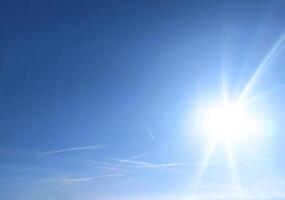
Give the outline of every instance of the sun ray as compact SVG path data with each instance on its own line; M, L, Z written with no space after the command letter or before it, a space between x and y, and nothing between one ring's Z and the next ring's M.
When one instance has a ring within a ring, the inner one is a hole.
M285 33L283 34L282 34L278 41L275 44L266 56L262 61L260 65L259 65L250 79L243 90L242 90L241 94L238 98L237 103L239 103L243 101L243 100L248 94L254 85L258 80L263 75L270 65L273 60L273 59L277 54L278 51L284 42L285 40Z
M237 165L236 167L236 162L234 154L232 145L230 143L226 143L226 149L227 157L229 164L229 168L231 179L233 186L236 190L237 191L235 191L238 196L240 196L242 195L242 191L239 177L238 172Z
M207 168L209 162L214 151L216 147L216 143L214 142L212 142L207 152L199 169L198 170L196 175L194 179L194 184L191 191L190 198L191 199L195 196L198 189L200 185L202 179L204 175L205 171Z

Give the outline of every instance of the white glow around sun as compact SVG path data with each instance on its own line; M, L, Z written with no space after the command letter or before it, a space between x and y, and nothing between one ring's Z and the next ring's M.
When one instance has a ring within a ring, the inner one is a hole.
M222 105L214 108L209 111L206 115L204 127L209 135L209 137L217 142L235 141L243 137L247 137L257 131L257 124L255 120L246 110L239 106Z

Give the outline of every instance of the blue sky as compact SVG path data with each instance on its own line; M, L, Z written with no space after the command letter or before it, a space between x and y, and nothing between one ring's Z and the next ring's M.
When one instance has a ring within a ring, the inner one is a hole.
M122 199L157 200L188 199L202 197L208 199L244 197L266 199L283 198L285 194L284 154L285 78L285 2L281 0L195 1L96 1L34 1L11 1L1 0L0 6L0 198L12 200L51 200L74 200L85 199L118 200ZM233 145L234 158L230 160L224 145L218 143L210 156L206 159L211 143L197 122L208 105L222 101L223 91L226 91L229 101L234 101L244 94L244 101L257 118L259 125L258 133L252 138L245 138Z

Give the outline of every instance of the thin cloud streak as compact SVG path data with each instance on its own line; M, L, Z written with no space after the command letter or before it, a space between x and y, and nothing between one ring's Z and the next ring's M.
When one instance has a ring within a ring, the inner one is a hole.
M104 148L107 146L99 145L95 145L93 146L88 146L76 147L61 149L55 150L39 153L38 156L44 156L56 154L68 152L78 151L85 150L90 150Z

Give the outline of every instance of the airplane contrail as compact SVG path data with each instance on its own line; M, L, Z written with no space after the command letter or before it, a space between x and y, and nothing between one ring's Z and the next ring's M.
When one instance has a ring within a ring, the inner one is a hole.
M41 179L40 182L61 182L70 183L81 182L85 182L94 180L94 177L86 177L82 178L49 178Z
M152 140L154 139L154 136L151 130L152 129L147 128L148 133Z
M161 168L174 167L186 165L186 163L171 163L157 164L141 161L134 160L122 159L115 159L116 161L127 164L134 165L135 167L142 168Z
M140 154L139 154L132 157L132 159L138 159L143 157L149 153L145 152Z
M124 164L130 165L134 167L135 168L171 168L183 166L188 166L213 165L229 165L233 164L249 162L264 161L269 161L274 160L269 158L267 159L247 159L241 160L221 161L209 161L208 157L206 160L207 160L206 163L202 162L183 162L163 163L152 163L138 160L122 159L112 159L118 162L117 165ZM212 151L214 150L211 150L209 154L212 154Z
M123 176L123 174L105 174L101 175L89 177L77 178L44 178L39 181L40 182L59 182L70 183L83 182L92 181L98 178L102 178L115 177Z
M67 152L77 151L86 150L90 150L95 149L104 148L107 146L99 145L95 145L93 146L88 146L76 147L61 149L50 151L39 153L38 156L44 156L56 154Z
M118 174L105 174L96 176L96 178L100 178L111 177L115 177L124 176L124 174L120 173L116 173Z
M111 186L114 187L118 187L129 183L133 181L131 180L126 180L128 181L121 182L117 184Z
M105 173L107 173L114 170L118 170L121 165L125 163L119 162L115 164L110 167L106 168L104 172ZM135 160L143 157L147 154L149 153L147 152L142 153L137 155L135 155L130 158Z

